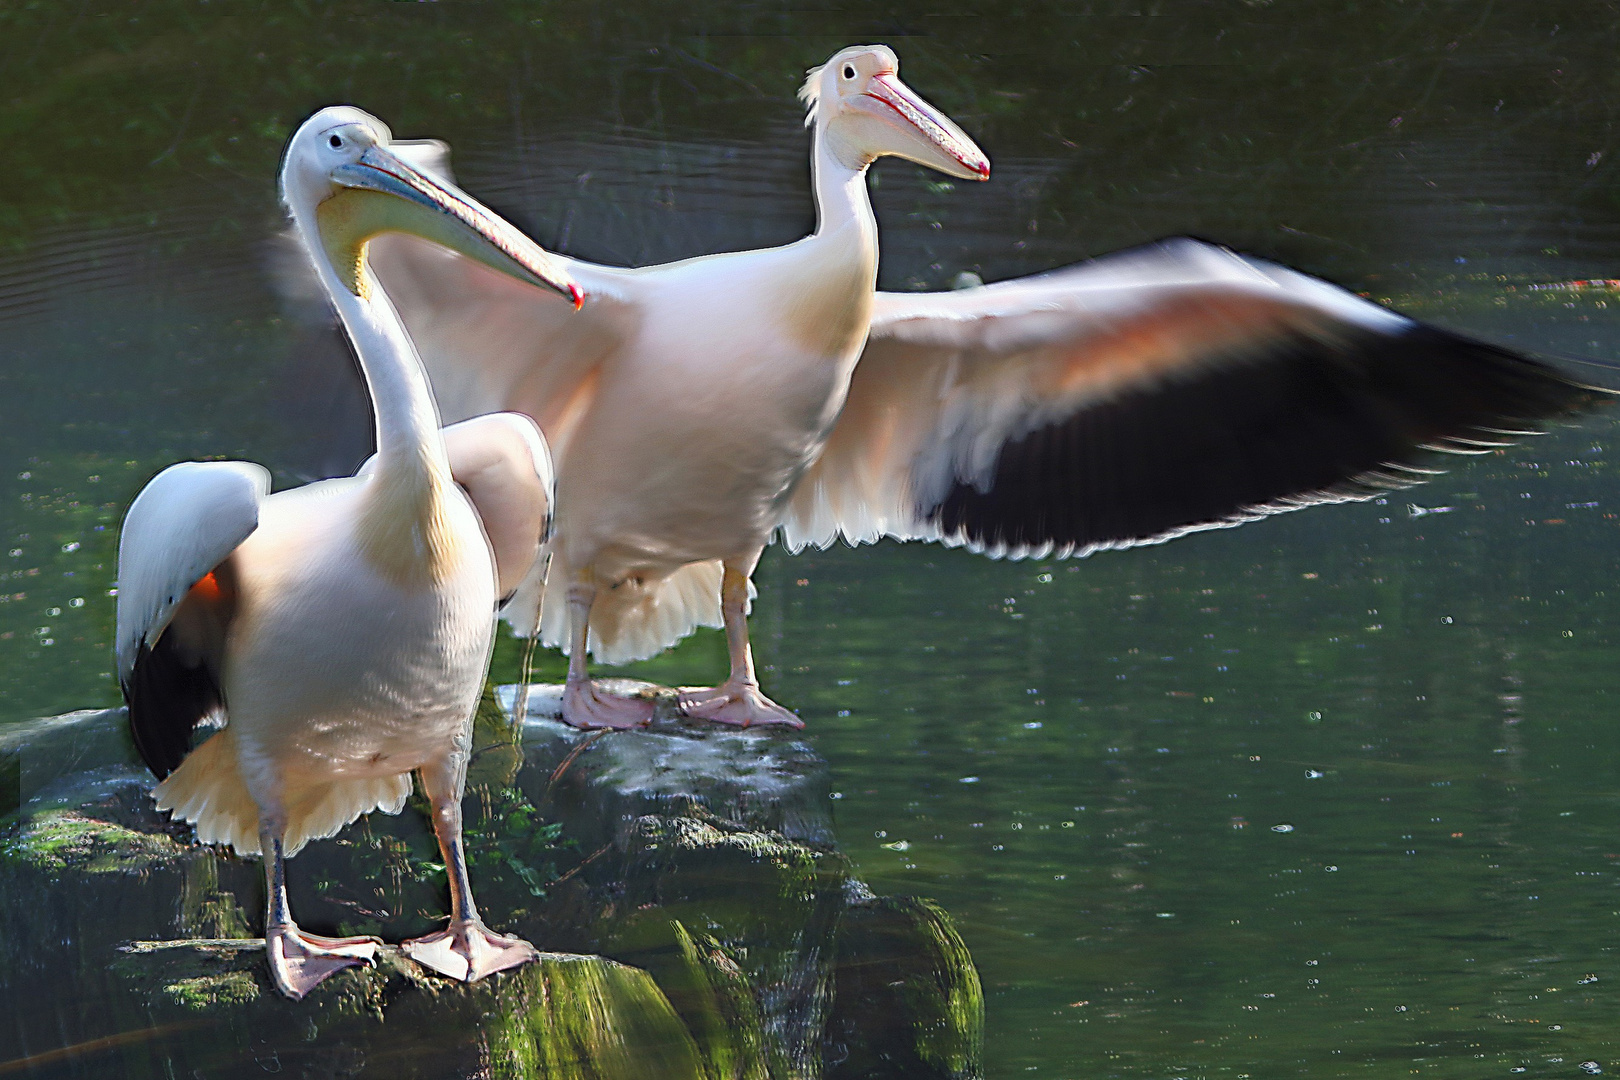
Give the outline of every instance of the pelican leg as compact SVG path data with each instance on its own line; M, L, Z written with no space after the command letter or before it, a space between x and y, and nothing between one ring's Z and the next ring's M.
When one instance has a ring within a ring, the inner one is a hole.
M420 770L423 788L431 804L432 822L449 878L451 911L447 929L402 944L403 953L418 963L451 978L471 982L539 958L536 948L520 938L496 934L485 926L478 914L468 878L462 834L461 797L466 769L463 761L459 766L435 765Z
M261 817L260 840L265 870L268 900L265 935L268 961L275 986L288 998L299 1000L328 976L347 967L373 964L379 940L372 937L331 938L308 933L299 929L290 916L285 883L285 861L280 823Z
M621 730L647 726L654 717L653 702L637 698L627 698L602 692L589 677L586 664L589 618L596 591L594 580L588 572L576 575L567 592L572 641L561 714L565 722L575 727L588 730L605 728Z
M748 637L747 620L748 583L750 574L758 558L757 553L753 559L737 563L728 560L724 565L721 599L732 672L726 682L714 688L681 690L679 701L682 712L689 717L742 727L761 725L780 725L796 728L804 728L802 720L764 695L759 688Z

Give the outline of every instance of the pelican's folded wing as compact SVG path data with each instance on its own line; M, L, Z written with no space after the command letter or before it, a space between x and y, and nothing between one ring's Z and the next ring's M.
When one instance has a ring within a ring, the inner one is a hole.
M219 568L258 526L259 508L269 489L270 475L258 465L240 462L184 462L165 469L140 491L125 517L119 545L115 647L118 677L130 707L130 728L143 759L161 779L185 757L195 725L220 705L216 654L230 599L219 583L193 593L193 587ZM192 616L180 636L166 633L189 599Z
M525 610L503 612L518 627L533 626L537 615L523 599L537 606L545 574L545 546L549 536L555 496L554 472L547 444L535 422L524 414L503 412L482 416L447 427L443 431L453 478L467 493L479 515L494 556L498 578L498 594L509 610L514 603Z
M782 528L788 546L895 537L939 540L999 555L1073 554L1153 542L1318 503L1364 498L1432 476L1433 452L1472 453L1508 444L1597 401L1605 392L1577 384L1541 362L1415 322L1315 278L1185 238L1112 255L1051 274L951 293L879 295L869 341L826 449L796 489Z

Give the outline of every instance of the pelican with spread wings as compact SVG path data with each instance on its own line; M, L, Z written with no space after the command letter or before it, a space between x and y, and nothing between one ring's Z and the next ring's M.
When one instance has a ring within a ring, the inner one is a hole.
M1172 240L1030 278L941 294L877 293L878 236L864 174L877 157L898 155L958 178L987 180L989 161L959 128L900 81L894 52L877 46L843 49L805 81L817 229L786 247L721 254L634 270L562 260L592 300L577 319L559 299L406 236L382 238L372 259L417 343L447 418L511 409L534 417L550 442L558 467L557 531L540 632L571 655L563 715L582 728L645 724L651 706L602 693L587 677L586 652L609 664L649 656L703 624L726 628L732 674L719 688L682 693L688 715L738 725L800 722L760 692L747 640L750 573L775 535L790 548L891 538L939 541L999 556L1069 555L1149 543L1319 503L1358 499L1430 477L1438 454L1482 452L1527 436L1599 397L1543 363L1415 322L1318 279L1196 240ZM422 148L419 165L443 172L443 146Z

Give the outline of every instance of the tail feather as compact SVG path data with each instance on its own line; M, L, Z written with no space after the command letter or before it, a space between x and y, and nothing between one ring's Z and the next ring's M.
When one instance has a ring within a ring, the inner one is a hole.
M233 730L228 726L196 748L153 792L158 807L195 826L199 842L230 845L240 855L260 854L258 806L249 793L239 771ZM374 810L398 814L413 790L409 772L392 776L338 780L290 793L286 808L288 819L284 839L284 853L291 857L311 840L330 837L362 815Z
M349 779L330 783L308 790L299 798L291 801L288 807L288 826L284 843L286 854L293 855L311 840L331 837L361 816L374 810L395 815L402 810L412 791L412 774L402 773L391 776Z
M158 809L170 811L175 818L194 824L199 842L231 845L240 854L259 853L258 808L243 782L238 768L234 732L228 727L194 748L152 792Z
M698 626L723 627L720 594L723 567L719 559L686 565L663 579L639 585L632 582L598 592L592 609L588 651L597 662L612 665L648 658L693 632ZM542 644L569 652L569 641L565 573L551 574L541 610Z

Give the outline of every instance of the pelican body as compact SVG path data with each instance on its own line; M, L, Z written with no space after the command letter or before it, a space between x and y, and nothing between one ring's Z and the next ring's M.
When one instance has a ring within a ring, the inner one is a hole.
M490 325L475 328L490 298L488 278L461 278L462 266L400 244L379 244L375 260L414 332L432 341L424 356L441 394L459 417L507 407L537 418L558 460L558 526L542 611L545 640L571 655L563 716L580 727L630 727L650 720L650 704L602 694L586 676L586 652L613 663L650 655L701 625L725 626L731 651L731 678L715 689L682 692L682 709L690 715L732 724L801 723L759 690L746 634L751 572L781 521L788 497L831 433L867 333L876 281L878 233L863 181L867 165L884 153L903 156L962 178L985 179L989 162L961 129L899 81L894 53L880 47L847 50L812 75L804 93L816 106L814 165L819 217L814 234L786 247L722 254L636 271L569 263L603 317L548 355L535 353L532 326L514 327L505 308ZM513 349L478 371L457 359L469 345Z
M411 331L449 418L508 408L535 418L557 456L558 496L554 557L540 618L543 640L571 655L563 716L582 728L646 723L651 707L598 692L586 675L585 652L612 664L648 656L702 625L726 627L732 674L719 688L682 692L688 715L732 724L800 723L759 691L746 634L751 572L774 535L791 547L892 538L942 541L998 556L1071 555L1168 539L1315 503L1361 498L1427 478L1433 451L1485 452L1594 402L1598 394L1525 357L1424 326L1314 278L1194 240L1169 241L1042 276L944 294L877 293L878 237L864 174L878 156L898 155L958 178L988 180L989 161L957 126L901 83L893 51L873 46L843 49L805 82L817 226L813 234L786 247L712 255L661 266L626 270L561 259L592 297L591 309L563 326L558 300L404 236L379 240L373 260ZM445 170L443 147L423 153L424 168Z
M442 431L429 386L403 325L366 265L366 245L378 232L400 229L449 245L506 274L578 297L577 289L543 252L463 194L412 169L391 151L389 129L360 110L334 106L310 117L289 142L280 180L295 229L354 345L376 409L378 453L359 474L272 494L263 468L241 462L189 462L164 470L138 495L125 520L120 544L117 645L119 668L137 748L161 781L154 791L158 806L195 825L199 839L263 855L267 880L266 942L272 974L283 993L298 999L333 971L372 959L374 938L322 938L298 929L287 907L283 861L312 839L330 836L366 811L400 811L419 774L451 880L450 928L406 945L406 954L452 977L472 980L535 957L532 945L487 931L478 916L466 875L459 814L474 712L487 667L498 600L514 590L539 557L551 496L549 452L532 420L511 414L488 415ZM192 749L194 729L212 717L223 729Z

